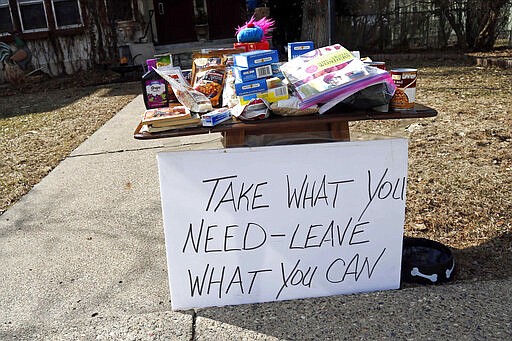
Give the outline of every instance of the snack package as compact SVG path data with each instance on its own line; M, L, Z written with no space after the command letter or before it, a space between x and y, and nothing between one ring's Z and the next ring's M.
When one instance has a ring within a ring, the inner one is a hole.
M298 97L294 96L291 96L287 99L272 103L270 108L274 114L281 116L301 116L317 114L319 110L318 106L316 105L304 109L300 109L300 101Z
M184 69L186 70L182 70L182 73L183 77L186 81L188 85L191 85L191 79L192 69Z
M233 54L240 53L243 49L236 49L220 48L222 49L208 50L204 50L199 53L197 52L192 55L193 61L191 75L191 85L197 90L205 94L212 102L212 106L217 107L221 105L222 94L228 65L232 64L232 58Z
M222 49L209 50L205 49L201 52L196 52L192 54L192 64L191 83L192 85L194 80L197 73L205 69L213 66L224 65L229 65L233 55L239 53L243 52L243 49L220 48Z
M158 69L170 77L182 83L183 84L187 84L184 82L186 82L185 78L184 78L180 67L175 67L163 66L165 67L161 67ZM167 86L168 98L169 103L177 103L179 102L175 95L171 85L172 84L168 83L165 85Z
M156 66L157 68L168 67L172 67L173 65L173 61L172 54L168 53L163 53L165 54L154 55L155 59L157 59Z
M194 89L190 86L183 84L162 72L161 70L155 69L155 71L171 85L174 93L181 104L188 108L191 112L198 113L205 113L213 109L211 102L204 94Z
M222 106L229 107L227 108L232 108L238 104L239 103L238 98L235 91L235 78L231 69L230 67L227 71L227 73L223 90L222 97Z
M265 119L269 117L270 113L270 104L265 100L260 98L251 100L248 104L244 105L240 105L235 106L232 110L232 115L241 120L248 121Z
M145 124L162 123L173 122L179 120L190 118L191 116L190 112L184 106L178 105L173 106L146 110L142 116L141 122Z
M218 65L205 68L198 72L197 72L193 81L193 88L198 91L204 94L211 102L213 107L217 107L221 105L222 91L224 86L226 73L226 69L225 65Z

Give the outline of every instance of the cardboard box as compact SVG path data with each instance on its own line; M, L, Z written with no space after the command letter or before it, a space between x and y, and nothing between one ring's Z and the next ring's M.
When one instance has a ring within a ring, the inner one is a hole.
M201 116L201 122L203 126L214 126L231 118L231 109L227 108L220 108L205 114Z
M245 82L251 81L257 79L272 76L273 70L272 65L268 64L270 65L266 65L254 68L248 68L234 67L233 69L235 77L238 81Z
M306 41L302 42L296 42L288 43L288 60L290 60L298 56L313 50L314 48L314 43L311 41Z
M244 52L259 50L269 50L270 46L268 41L263 41L265 42L244 43L234 43L234 48L242 48L246 51Z
M257 51L252 51L234 55L234 62L235 66L247 68L251 68L278 62L279 61L278 56L278 50L255 50Z
M268 89L266 79L262 78L264 79L257 79L252 81L246 82L237 82L237 81L234 83L235 87L235 92L237 96L240 96L245 95L251 93L266 91Z
M277 77L281 79L281 80L285 79L285 77L282 72L280 68L283 63L281 62L277 62L279 63L275 63L271 64L272 68L273 77Z
M287 85L282 85L282 86L267 90L267 91L249 94L241 96L237 96L241 105L245 105L249 103L251 99L259 98L264 99L270 103L275 102L282 100L288 99L289 97Z
M172 67L173 65L173 59L171 54L170 53L166 53L166 54L155 55L154 58L157 59L156 66L157 68L168 67Z

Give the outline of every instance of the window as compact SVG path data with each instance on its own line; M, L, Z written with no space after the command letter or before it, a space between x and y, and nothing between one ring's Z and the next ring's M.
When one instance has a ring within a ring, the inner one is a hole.
M80 3L80 0L17 0L19 14L22 30L24 33L31 32L48 31L49 29L53 29L53 24L49 26L48 19L52 17L50 10L52 11L56 29L65 29L83 26L83 21ZM47 5L51 4L51 10ZM4 1L8 2L8 0L0 0L0 1Z
M23 32L48 31L48 25L46 13L46 8L43 0L17 0L18 8Z
M60 29L65 28L69 28L82 26L83 21L80 6L79 0L52 0L52 6L55 20L55 24L56 28Z
M13 31L13 23L11 11L9 5L9 1L7 0L0 0L0 37L10 31Z

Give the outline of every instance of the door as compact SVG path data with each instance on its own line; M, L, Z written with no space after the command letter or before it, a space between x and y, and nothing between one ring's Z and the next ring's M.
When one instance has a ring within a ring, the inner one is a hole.
M236 27L244 25L245 17L242 17L245 13L246 2L241 0L207 0L207 9L209 20L210 39L218 39L233 38L235 37Z
M153 0L155 21L157 30L157 35L159 44L169 44L174 43L189 42L197 40L195 32L193 0Z

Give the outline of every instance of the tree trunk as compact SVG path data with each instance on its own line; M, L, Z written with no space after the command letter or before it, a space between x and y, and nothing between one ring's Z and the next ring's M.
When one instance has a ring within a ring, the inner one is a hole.
M476 36L472 45L473 50L478 51L487 51L492 50L497 37L498 27L500 26L500 22L504 16L500 14L503 13L505 8L508 8L509 0L492 0L494 1L484 2L481 5L481 10L477 13L480 17L476 20L479 24Z
M91 41L91 45L92 59L95 64L106 64L113 63L117 55L117 39L116 32L108 18L104 1L100 0L88 0L85 3L87 13L90 21L88 33Z
M309 40L313 41L316 47L328 46L329 40L328 0L304 0L301 38L303 40Z
M457 46L463 50L467 49L467 43L464 32L464 28L461 24L457 19L454 12L451 9L450 0L434 0L434 3L438 6L440 10L442 15L447 19L455 33L457 37Z
M478 51L482 51L491 50L494 44L495 38L495 33L498 20L498 14L493 11L488 15L486 22L484 26L480 31L474 42L473 46L473 50Z
M439 15L438 30L438 34L437 32L438 38L438 46L441 48L446 48L448 45L448 41L449 37L447 32L446 31L446 18L443 14Z
M509 0L468 0L464 7L460 7L461 3L455 0L433 0L450 24L457 37L457 44L460 48L465 49L469 48L475 50L488 50L492 49L496 38L496 32L501 20L504 18L503 11L511 1ZM465 25L461 20L457 19L457 9L466 11Z

